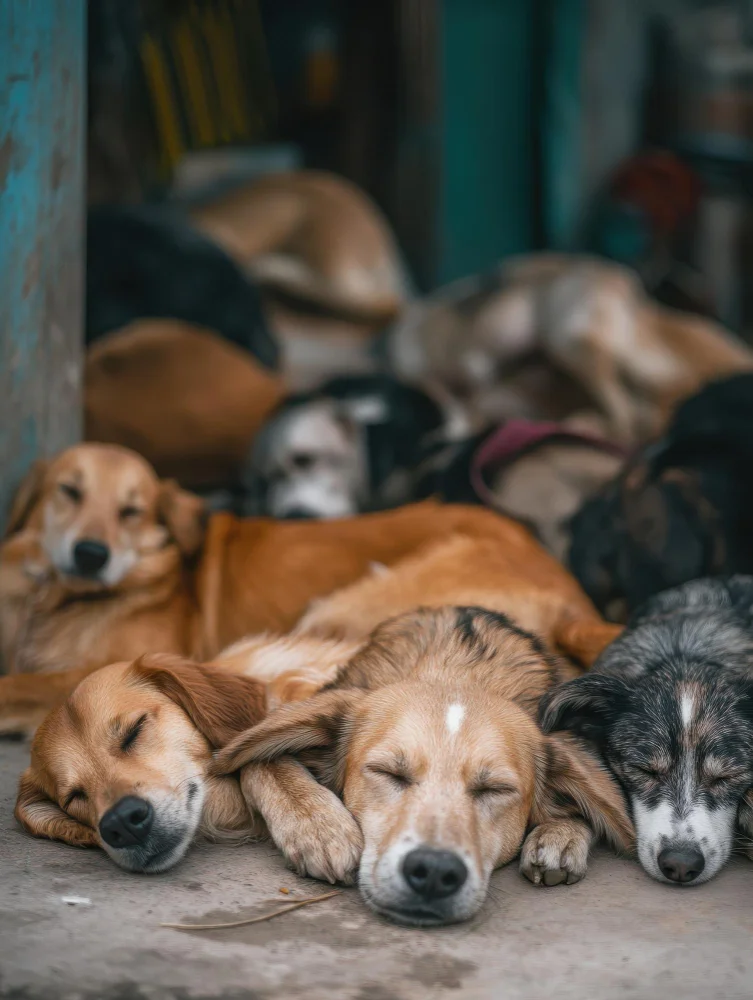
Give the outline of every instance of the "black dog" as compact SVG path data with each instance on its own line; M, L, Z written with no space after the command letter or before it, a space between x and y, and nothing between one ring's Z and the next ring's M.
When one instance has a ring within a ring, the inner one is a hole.
M600 611L618 619L656 593L687 581L709 575L753 572L753 374L742 374L711 384L679 406L664 438L631 462L617 480L583 506L571 523L570 567Z
M266 322L258 290L226 253L196 230L175 211L151 206L97 208L90 210L87 227L86 343L90 343L106 333L118 329L139 318L174 318L209 329L249 352L264 366L276 370L279 362L278 346Z
M634 813L640 862L646 871L658 880L683 885L698 884L713 877L727 861L733 847L737 819L750 837L753 812L744 797L753 784L753 577L734 577L721 580L697 580L652 599L630 622L624 634L603 652L591 672L554 690L543 698L539 715L545 731L568 729L596 744L623 785Z

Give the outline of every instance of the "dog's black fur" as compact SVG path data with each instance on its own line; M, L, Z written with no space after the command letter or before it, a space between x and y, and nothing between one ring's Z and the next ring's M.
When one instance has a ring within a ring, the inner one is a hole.
M546 694L539 711L545 731L568 729L595 744L622 783L634 811L641 862L653 877L683 884L712 877L726 861L733 846L737 813L750 836L753 831L745 795L753 784L753 577L740 576L694 581L655 597L632 617L624 633L602 653L591 672ZM672 858L678 855L696 859L679 879Z
M570 568L599 609L607 615L618 601L630 611L658 592L702 576L753 572L753 374L742 374L711 384L679 406L663 439L647 448L606 490L586 503L571 522Z
M151 206L99 207L90 211L87 226L88 250L86 276L86 344L139 318L174 318L209 329L252 354L263 365L274 370L279 366L279 348L266 321L259 291L224 251L196 230L175 211Z

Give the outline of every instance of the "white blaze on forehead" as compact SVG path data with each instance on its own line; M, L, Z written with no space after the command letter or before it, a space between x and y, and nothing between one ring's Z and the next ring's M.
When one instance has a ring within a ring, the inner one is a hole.
M694 714L695 704L693 695L686 691L682 696L680 705L681 717L683 725L687 728L691 724Z
M465 714L465 707L458 703L453 703L448 707L445 720L446 728L451 735L456 735L459 730Z

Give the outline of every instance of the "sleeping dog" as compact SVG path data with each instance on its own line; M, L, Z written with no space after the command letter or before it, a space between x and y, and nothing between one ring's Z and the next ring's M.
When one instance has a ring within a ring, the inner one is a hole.
M289 397L267 422L255 439L242 479L244 490L242 505L245 515L269 515L279 518L336 518L397 505L413 499L412 475L426 453L427 445L445 431L445 415L439 403L426 393L386 375L364 375L333 378L314 391Z
M390 333L388 348L396 373L407 379L444 386L484 420L517 418L562 420L584 409L594 410L606 421L606 436L625 444L638 444L659 433L674 405L709 380L753 368L753 351L709 319L664 308L647 297L635 272L600 258L544 253L506 260L487 274L458 280L410 306Z
M256 636L227 650L214 664L201 665L173 656L152 655L106 667L90 676L46 719L34 739L31 764L20 783L16 815L30 833L84 846L100 846L124 869L143 872L166 870L184 854L198 830L215 839L259 836L265 828L297 872L331 880L350 879L360 862L363 893L375 908L407 923L441 923L469 918L482 904L491 870L522 852L521 869L536 884L574 883L584 875L590 843L596 833L627 847L633 835L618 788L592 755L568 736L545 737L534 722L538 697L559 679L577 675L577 668L550 652L557 649L588 665L620 628L603 624L572 578L520 528L510 524L506 545L457 534L349 587L313 607L290 637ZM311 762L324 783L289 755L315 747L331 748ZM236 737L240 738L213 761L213 752ZM302 701L336 678L336 683L321 695ZM336 795L345 780L345 801L355 819ZM4 690L14 679L0 680L0 711ZM263 727L248 729L272 711Z
M19 702L49 709L65 694L64 679L22 677L21 672L89 670L151 651L169 652L209 659L246 634L271 629L282 632L292 628L311 603L360 578L374 561L388 566L431 541L458 531L504 545L516 526L483 509L427 503L390 512L318 524L235 518L227 513L207 516L199 499L168 481L160 481L147 463L135 453L113 446L85 444L68 449L48 462L37 462L21 485L13 503L7 537L0 547L0 650L5 671L15 673Z
M635 819L639 858L646 872L660 881L684 886L704 883L720 871L733 850L738 813L748 835L753 833L752 812L744 799L753 779L753 576L691 582L654 598L632 618L626 631L600 656L591 672L545 695L540 712L544 731L571 730L596 743L627 792Z
M571 523L570 567L601 612L618 619L660 591L703 576L753 572L753 374L741 374L709 385L679 407L665 435L630 463L619 476L583 506Z

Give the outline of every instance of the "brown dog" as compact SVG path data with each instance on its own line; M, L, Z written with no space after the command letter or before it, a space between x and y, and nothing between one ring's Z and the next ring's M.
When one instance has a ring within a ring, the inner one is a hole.
M288 631L313 601L362 577L374 561L388 566L427 543L455 532L488 539L490 545L504 545L517 530L512 523L478 508L428 503L376 515L327 523L277 522L265 519L240 520L224 513L205 519L199 499L159 480L143 459L123 449L92 444L71 448L49 464L36 466L20 489L12 513L8 537L0 551L0 645L6 673L77 670L75 677L109 663L160 650L207 660L244 635L265 630ZM77 681L66 676L33 680L19 676L3 695L6 711L34 703L42 713L66 695Z
M278 173L264 177L203 205L192 212L192 222L246 268L262 288L313 305L339 317L369 324L384 324L401 310L406 296L405 280L394 239L381 213L362 191L341 177L313 171Z
M548 744L530 717L539 695L558 679L575 673L549 656L538 641L492 612L472 610L464 625L455 610L423 611L369 633L385 614L404 613L419 604L440 609L447 601L480 602L498 610L508 609L552 643L588 663L620 630L603 624L570 576L517 527L511 524L507 544L491 545L489 539L456 535L369 577L314 607L290 638L253 638L227 651L214 666L201 666L172 657L150 656L104 668L83 681L66 703L51 714L35 736L31 766L21 781L16 816L31 833L79 844L100 845L125 869L161 871L181 858L197 829L215 837L258 835L260 813L276 843L298 871L330 879L349 878L361 854L361 830L337 797L291 757L244 766L239 782L215 773L253 751L259 731L254 729L212 766L212 752L281 703L302 699L335 678L339 666L358 653L347 673L387 692L387 682L398 681L418 662L440 671L415 702L410 689L394 693L405 712L417 712L414 745L435 746L442 760L447 748L425 732L429 714L447 715L446 698L467 697L468 752L455 758L474 772L473 809L452 827L481 867L469 906L479 906L491 868L517 854L526 822L550 817L554 828L531 841L523 869L535 880L577 879L583 872L592 829L605 830L620 843L629 841L630 830L618 793L587 754L565 741ZM263 741L269 756L328 741L337 721L321 708L354 702L356 692L341 693L338 689L296 709L295 733ZM446 793L456 794L451 764L445 761ZM288 727L292 720L283 713L271 716L266 725ZM501 770L520 787L500 792ZM563 792L575 797L578 806L569 810L561 803ZM389 742L388 715L383 714L382 736ZM450 917L460 920L470 912L461 906ZM506 809L508 791L515 797L514 808ZM397 710L391 723L405 727ZM501 725L507 737L494 736Z

